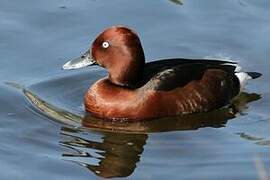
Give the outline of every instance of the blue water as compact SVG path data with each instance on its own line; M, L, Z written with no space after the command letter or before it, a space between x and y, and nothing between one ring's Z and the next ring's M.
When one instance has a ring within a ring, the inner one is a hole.
M223 1L206 0L202 1L184 0L182 5L169 0L134 1L115 0L111 1L79 0L75 1L63 0L53 1L29 0L25 1L13 0L0 0L0 143L0 179L96 179L114 177L136 179L262 179L263 173L270 175L270 131L270 87L268 81L270 74L269 70L270 30L270 1L233 0ZM107 27L116 24L126 25L136 30L139 34L144 48L147 61L164 58L180 57L195 58L220 58L238 60L244 70L261 72L264 76L249 83L245 90L250 95L244 95L236 112L232 114L227 109L205 115L180 119L167 119L135 124L112 124L85 117L84 125L91 128L81 128L79 122L65 123L66 113L81 122L84 115L82 103L83 94L88 87L98 79L106 75L106 70L96 67L92 67L76 71L64 71L60 68L66 61L78 56L88 48L97 34ZM31 104L27 91L34 97ZM32 103L40 100L42 106ZM44 112L39 111L43 108Z

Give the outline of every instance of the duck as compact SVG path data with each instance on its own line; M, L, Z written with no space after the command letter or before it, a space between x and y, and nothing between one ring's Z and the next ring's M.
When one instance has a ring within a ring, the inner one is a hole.
M257 78L262 75L257 72L243 72L237 62L233 61L206 59L194 59L176 58L153 61L146 63L144 52L139 36L135 31L128 27L122 26L113 26L104 30L93 42L91 47L83 55L64 64L62 69L76 69L93 65L97 65L106 69L108 73L108 76L98 80L86 91L84 98L84 103L85 109L91 116L106 120L133 121L140 121L142 120L207 112L224 107L230 104L234 98L238 96L243 91L244 87L248 80Z

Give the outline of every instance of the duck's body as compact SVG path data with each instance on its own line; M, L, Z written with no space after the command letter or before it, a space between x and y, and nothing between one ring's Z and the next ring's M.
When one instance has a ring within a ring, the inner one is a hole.
M170 60L152 62L145 65L145 69L143 81L136 87L126 87L115 85L107 78L102 79L93 84L85 95L85 107L87 111L92 113L94 116L105 119L121 119L136 120L179 115L200 112L204 112L219 108L228 104L233 98L239 94L240 90L240 82L234 71L236 66L225 61L172 59L173 63L169 63ZM176 61L178 61L178 65L175 65ZM166 62L168 63L166 67Z
M138 37L134 32L127 28L123 27L112 27L103 32L94 42L92 48L92 55L96 63L108 69L109 76L98 81L92 85L85 95L84 102L86 110L94 116L105 119L136 120L180 115L193 113L210 111L229 104L233 98L239 94L242 88L248 79L260 77L260 73L252 73L236 72L237 63L217 60L199 60L177 59L162 60L144 64L144 54Z

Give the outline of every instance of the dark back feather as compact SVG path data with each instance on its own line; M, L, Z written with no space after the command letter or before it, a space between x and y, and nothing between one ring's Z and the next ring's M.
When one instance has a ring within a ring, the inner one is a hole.
M203 76L206 70L211 69L219 69L223 70L229 74L233 76L236 66L232 65L237 63L233 62L214 60L198 60L176 59L171 59L169 60L164 60L152 62L145 64L144 74L144 78L143 82L141 86L144 86L144 88L162 91L168 91L178 87L181 87L194 80L200 80Z

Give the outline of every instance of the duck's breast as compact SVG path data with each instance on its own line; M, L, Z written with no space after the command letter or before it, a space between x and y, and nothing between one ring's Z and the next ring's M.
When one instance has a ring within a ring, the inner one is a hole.
M94 116L106 119L129 118L136 116L137 113L138 103L136 103L139 99L137 95L136 90L132 90L127 88L115 85L109 82L108 78L105 78L98 81L90 87L90 88L86 93L84 98L85 106L86 110Z

